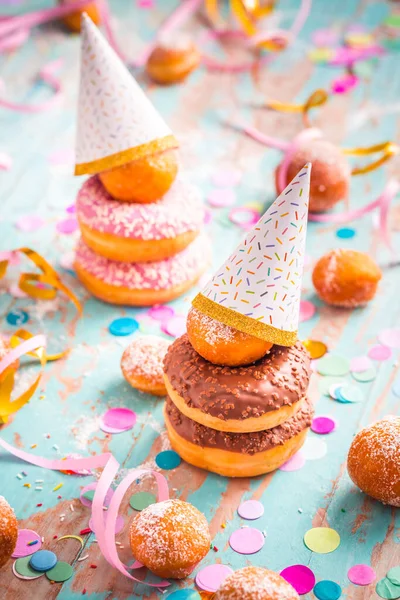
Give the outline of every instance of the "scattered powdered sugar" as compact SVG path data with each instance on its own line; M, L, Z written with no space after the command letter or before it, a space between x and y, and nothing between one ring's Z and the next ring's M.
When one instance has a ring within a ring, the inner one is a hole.
M100 425L100 419L97 415L91 418L86 415L82 415L79 419L76 425L71 428L72 432L75 442L76 447L81 450L85 450L87 451L90 439L93 434L98 433Z
M226 578L215 595L215 600L219 600L223 598L225 600L264 600L268 598L279 600L294 600L298 597L292 586L276 573L260 567L245 567L233 573Z
M122 369L125 373L146 378L151 384L158 385L163 383L163 361L169 346L171 342L158 336L149 335L136 338L125 350L122 356L121 365Z

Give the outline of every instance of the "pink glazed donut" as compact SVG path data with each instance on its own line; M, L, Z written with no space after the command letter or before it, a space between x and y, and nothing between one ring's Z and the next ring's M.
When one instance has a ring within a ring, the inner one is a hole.
M78 243L76 250L74 267L78 277L88 291L98 298L108 303L121 305L140 306L149 306L170 301L176 298L191 288L210 265L211 256L209 239L202 233L186 249L172 257L160 261L143 263L131 263L112 261L98 255L89 248L82 239Z
M78 194L76 206L78 219L83 238L87 245L98 254L111 260L126 262L149 262L162 260L170 257L183 250L196 238L203 223L204 212L199 191L192 185L180 179L176 181L168 192L161 200L150 204L120 202L113 199L103 186L98 177L94 176L88 179L83 185Z

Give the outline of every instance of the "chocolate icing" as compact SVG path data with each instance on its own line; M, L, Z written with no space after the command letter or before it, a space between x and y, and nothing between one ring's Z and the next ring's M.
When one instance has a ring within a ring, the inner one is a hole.
M300 341L291 347L273 346L267 355L252 365L241 367L229 367L215 365L205 360L194 350L189 341L188 336L184 335L176 340L170 347L164 360L164 370L172 387L184 400L189 407L199 409L203 412L224 420L233 419L240 420L252 417L257 417L286 405L292 405L305 397L311 373L309 355Z
M310 400L306 398L302 407L290 419L278 426L264 431L251 433L230 433L218 431L197 423L182 414L169 397L166 399L166 411L170 424L179 436L196 445L203 447L217 448L229 451L252 455L258 452L266 451L285 442L311 425L314 410Z

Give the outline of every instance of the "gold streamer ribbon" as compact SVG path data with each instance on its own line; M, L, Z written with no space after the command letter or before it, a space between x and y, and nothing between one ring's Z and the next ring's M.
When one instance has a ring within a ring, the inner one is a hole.
M284 103L277 101L269 101L264 107L280 112L291 113L302 113L305 126L310 128L309 113L311 109L324 105L327 101L329 97L327 92L322 89L317 89L309 96L305 103L301 104Z

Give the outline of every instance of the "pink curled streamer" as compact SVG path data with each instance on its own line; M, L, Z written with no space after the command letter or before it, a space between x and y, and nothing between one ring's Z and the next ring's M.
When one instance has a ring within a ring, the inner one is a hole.
M154 475L157 485L157 500L162 501L169 498L168 484L165 478L161 473L145 469L136 469L124 478L115 490L107 512L107 516L105 520L103 507L106 495L120 466L117 461L111 453L107 453L87 458L59 460L52 460L35 456L12 446L0 438L0 446L13 455L33 465L52 470L65 471L65 470L78 471L84 469L89 471L96 468L103 467L103 471L96 486L92 507L92 518L96 536L101 552L109 564L133 581L157 588L166 587L170 585L169 581L163 580L157 583L151 583L137 579L128 572L127 568L135 568L140 565L136 562L132 567L128 567L120 561L115 542L115 529L119 508L126 492L135 479L148 474Z
M13 362L25 355L27 353L46 347L46 337L43 335L36 335L20 344L15 348L9 351L0 362L0 374L6 370Z

